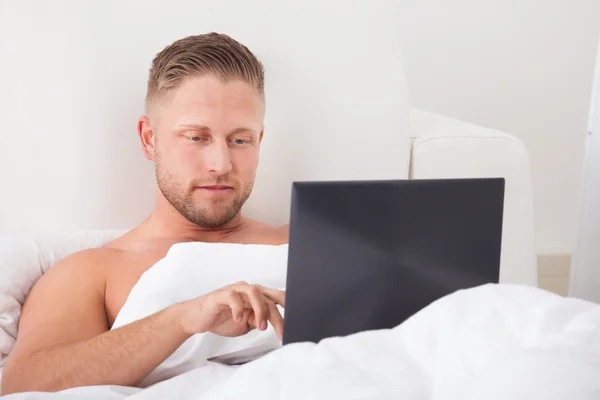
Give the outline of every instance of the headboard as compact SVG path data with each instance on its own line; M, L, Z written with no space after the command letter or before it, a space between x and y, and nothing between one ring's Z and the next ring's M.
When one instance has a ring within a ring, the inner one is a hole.
M226 33L248 46L265 63L267 111L265 131L255 189L245 209L248 215L276 225L287 222L291 181L298 180L407 178L409 153L408 106L394 0L380 0L348 3L344 0L288 2L270 1L144 0L90 2L27 0L12 3L0 11L0 38L0 51L4 60L0 66L0 124L3 133L0 148L0 229L71 230L128 228L138 223L152 210L154 199L153 165L143 157L135 129L137 118L142 114L148 68L155 54L173 41L187 35L213 31Z

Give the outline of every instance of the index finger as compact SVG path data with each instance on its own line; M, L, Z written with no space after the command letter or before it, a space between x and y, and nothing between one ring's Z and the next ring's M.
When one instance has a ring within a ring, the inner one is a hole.
M274 303L268 300L267 305L269 312L269 320L271 324L275 330L278 337L281 341L283 338L283 334L284 324L283 319L279 311Z
M285 291L273 289L265 288L261 286L261 290L264 295L270 300L276 304L278 304L284 307L285 307L285 299L286 293Z

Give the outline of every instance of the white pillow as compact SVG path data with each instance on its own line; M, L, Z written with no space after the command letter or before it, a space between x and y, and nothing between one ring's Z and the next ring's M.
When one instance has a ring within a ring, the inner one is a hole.
M110 231L91 231L87 232L57 233L38 233L0 234L0 368L4 365L5 360L14 346L17 335L18 324L22 306L28 293L39 278L60 260L71 254L84 249L100 247L118 236L122 232Z

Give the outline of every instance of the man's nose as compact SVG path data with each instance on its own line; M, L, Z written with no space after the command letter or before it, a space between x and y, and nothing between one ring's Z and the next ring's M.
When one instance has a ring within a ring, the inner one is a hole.
M214 141L211 145L206 148L205 157L206 168L207 168L209 173L219 176L224 175L231 171L232 167L228 144L220 141Z

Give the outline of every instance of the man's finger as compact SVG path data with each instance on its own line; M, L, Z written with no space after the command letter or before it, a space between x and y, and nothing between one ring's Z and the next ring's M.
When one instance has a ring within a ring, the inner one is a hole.
M240 322L243 318L243 314L245 309L243 301L239 293L234 290L229 290L227 296L227 303L231 309L232 313L232 317L235 322Z
M283 330L284 322L282 317L276 305L271 301L267 301L267 305L269 314L269 319L279 338L281 341L283 338Z
M266 297L273 302L282 306L285 307L285 300L286 292L281 290L272 289L261 287L261 290L265 297Z
M255 327L261 330L266 330L267 321L266 323L267 312L266 299L258 288L254 286L244 286L241 290L245 293L246 297L252 308L254 313L255 317L253 322Z
M247 326L249 331L257 328L253 324L254 316L252 309L246 308L243 313L243 316L242 321L245 326Z

